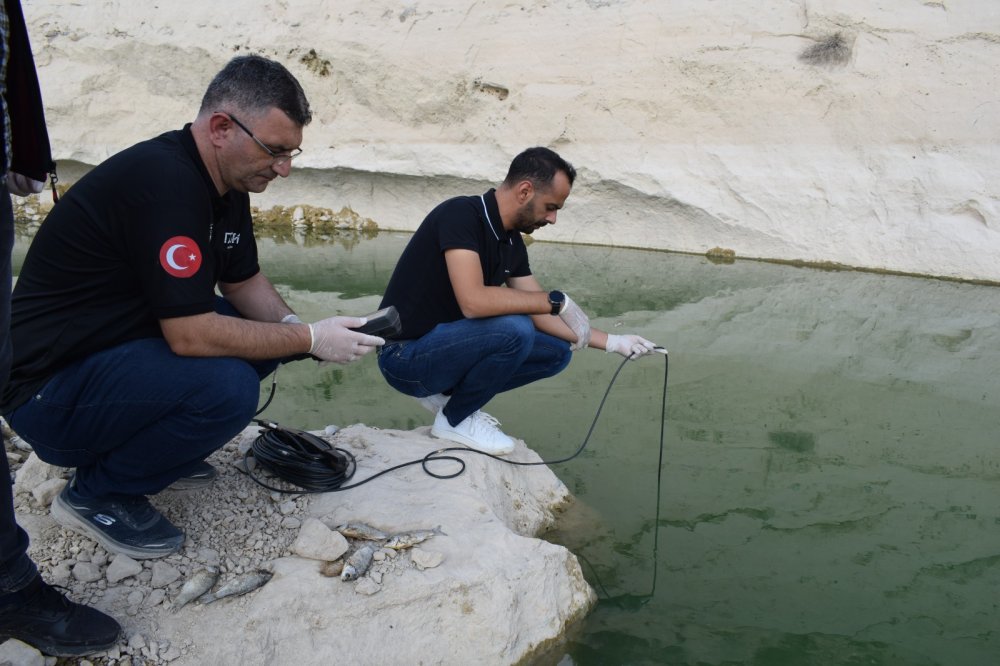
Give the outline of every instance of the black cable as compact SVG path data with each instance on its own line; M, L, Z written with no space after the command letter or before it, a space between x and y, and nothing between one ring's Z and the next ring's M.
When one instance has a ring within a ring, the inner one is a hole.
M353 484L343 485L353 477L356 470L356 460L350 452L330 444L316 435L261 419L253 419L263 430L244 455L244 466L248 475L257 484L271 491L300 494L343 491L358 487L390 472L420 463L426 474L439 479L455 478L463 473L466 465L464 459L448 452L477 453L507 464L520 466L552 465L570 461L580 455L588 443L604 407L606 401L621 371L630 358L625 358L615 372L601 400L589 429L579 448L567 457L548 461L528 462L513 461L488 453L465 447L447 447L430 452L426 456L390 467ZM249 461L251 453L259 465L281 479L298 487L294 490L272 486L259 479ZM660 440L660 468L662 463L666 399L667 368L665 355L664 385ZM428 464L450 460L458 464L458 470L447 474L432 471ZM259 415L270 403L275 393L276 375L268 399L255 415ZM658 476L657 513L659 509L659 480Z

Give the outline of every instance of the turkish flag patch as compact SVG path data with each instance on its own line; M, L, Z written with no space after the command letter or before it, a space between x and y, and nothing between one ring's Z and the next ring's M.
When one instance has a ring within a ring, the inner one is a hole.
M202 264L202 254L197 244L193 239L183 236L176 236L167 240L160 249L159 258L160 264L167 273L177 278L187 278L196 274Z

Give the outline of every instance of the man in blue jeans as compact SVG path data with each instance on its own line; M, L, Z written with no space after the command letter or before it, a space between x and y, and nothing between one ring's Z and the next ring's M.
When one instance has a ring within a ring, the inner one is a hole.
M12 297L13 366L0 406L12 427L47 463L76 468L73 479L51 505L54 519L97 540L109 550L138 558L156 558L179 550L185 538L146 498L176 483L190 488L211 483L217 472L204 459L247 426L256 412L260 380L284 359L308 353L321 360L345 363L358 359L385 341L353 330L365 321L354 317L331 317L312 324L301 323L259 268L248 193L262 192L275 177L288 177L312 113L300 84L281 64L259 56L240 56L232 60L211 80L193 124L138 144L113 156L82 177L53 208L37 232L27 254Z
M569 297L560 291L545 292L532 274L522 236L554 222L568 197L577 172L553 150L535 146L514 158L501 186L478 196L457 197L440 204L425 218L400 257L380 306L394 305L398 309L403 330L379 352L379 367L390 386L417 399L435 415L431 435L499 456L514 449L513 440L500 430L498 422L480 409L497 394L559 373L570 361L571 351L588 346L634 358L651 352L655 344L636 335L612 335L591 327L587 317Z

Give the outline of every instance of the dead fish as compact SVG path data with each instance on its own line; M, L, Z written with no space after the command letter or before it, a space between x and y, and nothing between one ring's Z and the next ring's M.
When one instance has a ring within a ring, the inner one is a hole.
M192 601L200 597L211 589L215 584L218 578L219 573L217 569L211 567L209 568L200 570L190 577L183 585L173 603L173 609L175 612Z
M415 530L394 535L384 544L386 548L391 548L395 550L401 550L409 548L426 540L436 535L446 535L439 527L429 530Z
M345 564L343 558L331 562L327 561L322 563L319 568L321 575L331 578L340 576L343 570Z
M269 581L273 575L271 572L264 570L256 570L235 577L227 582L215 592L206 595L199 600L206 605L225 597L242 595L248 593L261 587Z
M347 523L336 528L336 530L346 537L364 540L377 541L383 541L389 538L389 535L378 529L364 523Z
M353 553L347 560L342 570L341 577L341 581L351 581L355 580L366 572L372 563L375 549L372 545L365 545Z

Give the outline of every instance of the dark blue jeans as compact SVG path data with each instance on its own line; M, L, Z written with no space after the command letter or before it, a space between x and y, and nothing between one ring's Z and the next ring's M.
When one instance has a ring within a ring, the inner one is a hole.
M32 398L9 415L12 428L33 447L39 457L50 464L76 468L76 489L87 498L113 494L152 495L184 476L249 424L257 408L260 380L277 367L278 360L256 363L230 357L185 357L174 354L162 337L131 341L86 357L55 374ZM235 315L235 309L219 298L219 312Z
M0 459L1 488L0 493L0 594L21 590L37 576L37 569L26 553L28 537L24 530L17 525L15 517L9 465L5 454ZM9 331L11 307L10 299L12 280L11 256L14 239L14 225L11 201L5 186L0 185L0 390L7 383L11 360L11 347Z
M438 325L420 339L388 343L381 351L378 362L382 374L391 386L406 395L422 397L439 393L451 393L451 398L443 411L451 425L456 425L491 400L495 395L559 373L567 366L571 358L570 343L536 330L530 317L522 314L478 319L466 319Z

